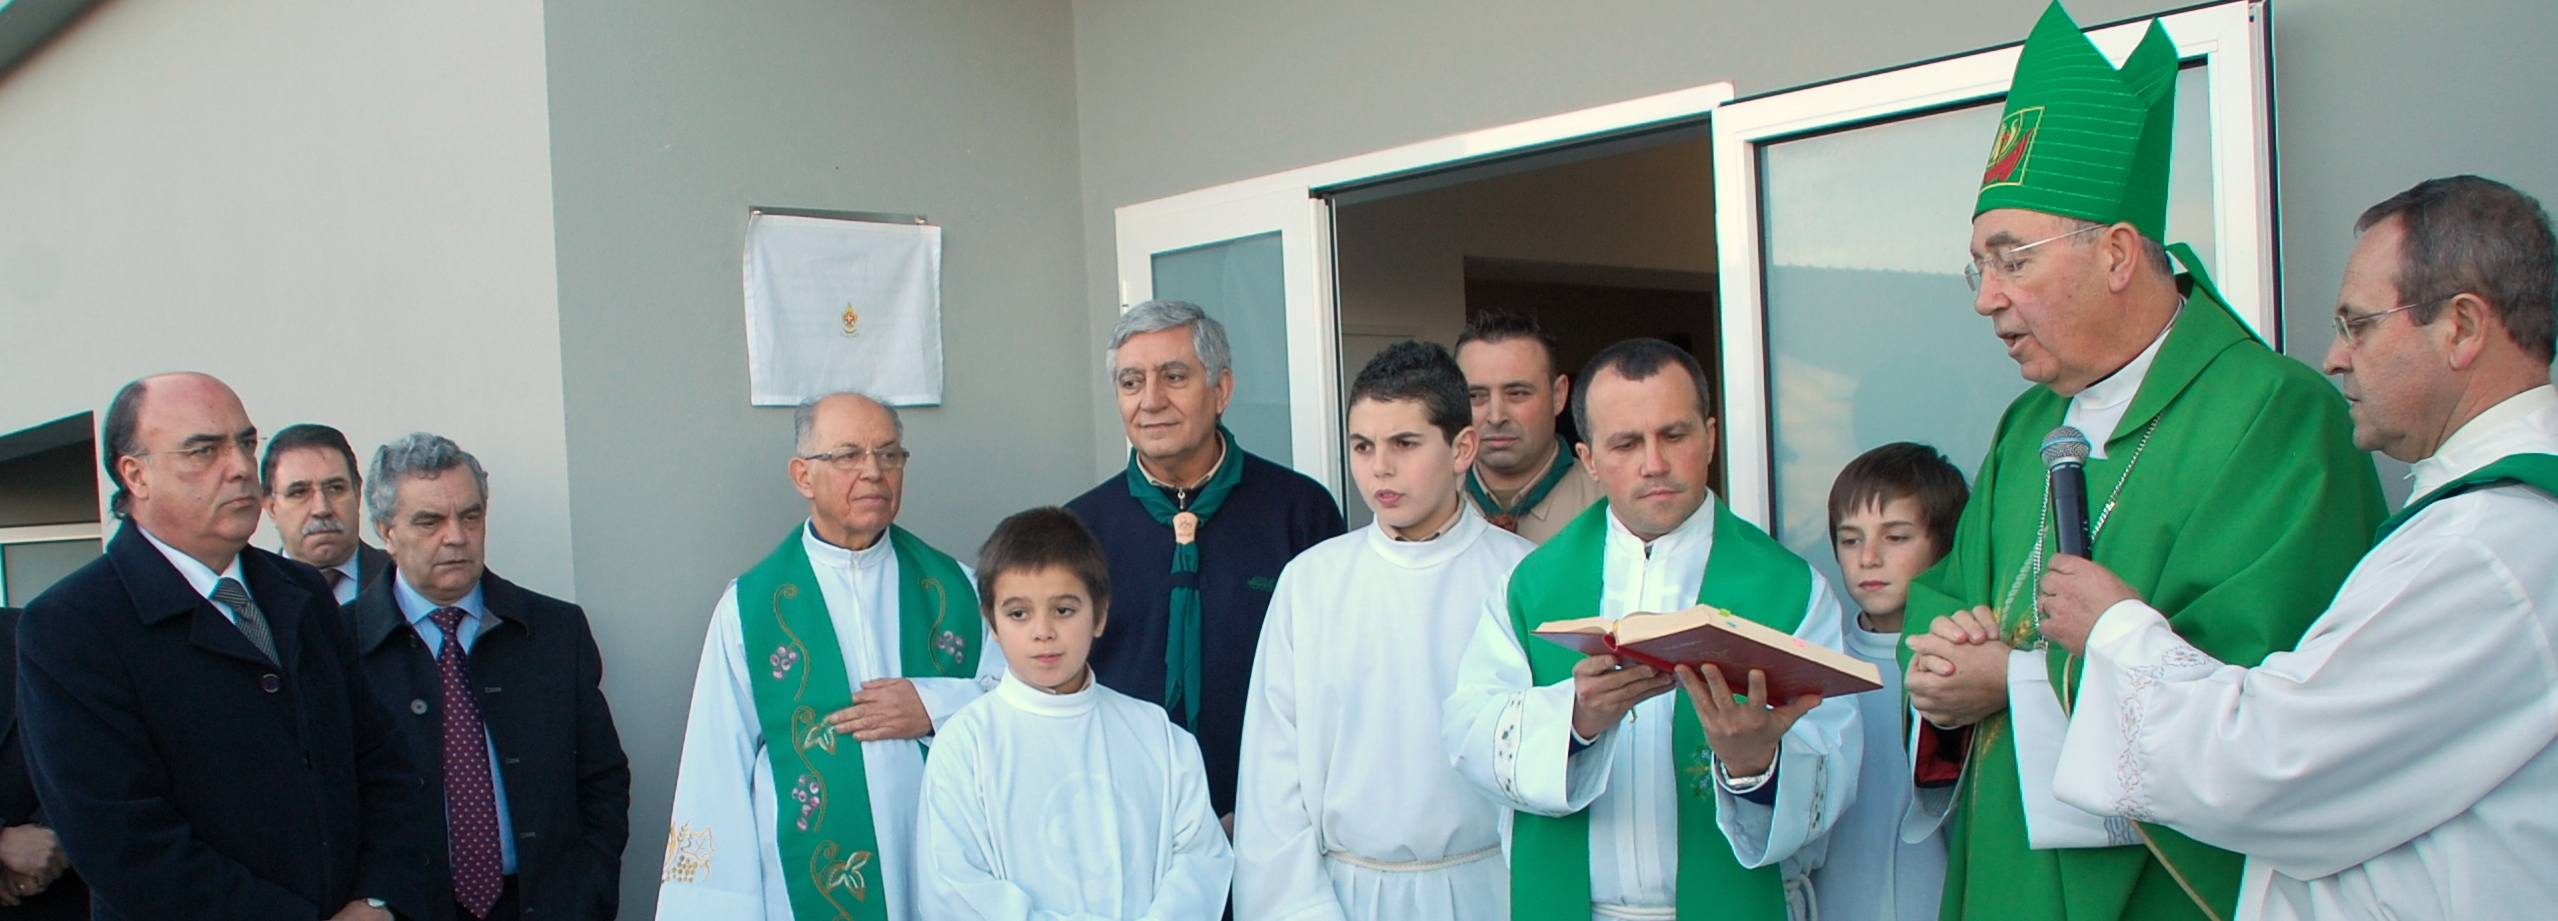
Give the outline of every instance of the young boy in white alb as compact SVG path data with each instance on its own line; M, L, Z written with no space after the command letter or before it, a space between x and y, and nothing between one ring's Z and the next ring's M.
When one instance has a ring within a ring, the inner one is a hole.
M1236 920L1444 921L1507 917L1510 883L1501 851L1504 810L1457 775L1440 738L1441 703L1453 689L1458 662L1487 603L1499 608L1510 570L1534 545L1487 522L1463 497L1460 478L1473 462L1476 440L1463 372L1442 346L1406 341L1378 354L1354 380L1346 429L1351 472L1375 523L1307 549L1283 570L1262 629L1247 701L1236 815Z
M1942 830L1930 829L1917 841L1901 840L1902 817L1911 797L1901 694L1902 673L1897 657L1910 581L1945 556L1969 492L1960 471L1933 447L1905 442L1881 446L1856 458L1837 476L1828 502L1829 525L1842 583L1857 611L1844 626L1847 653L1878 666L1885 688L1857 696L1866 738L1858 797L1833 827L1825 864L1811 874L1821 918L1860 921L1936 921L1947 859Z
M1216 921L1224 910L1233 866L1232 849L1210 802L1200 751L1192 735L1171 723L1160 706L1121 695L1094 681L1087 662L1093 640L1108 624L1109 568L1097 541L1070 511L1040 507L1002 521L981 551L977 568L979 602L1005 657L1007 671L997 689L958 711L940 727L926 766L919 833L925 894L921 917L943 921L1047 918Z

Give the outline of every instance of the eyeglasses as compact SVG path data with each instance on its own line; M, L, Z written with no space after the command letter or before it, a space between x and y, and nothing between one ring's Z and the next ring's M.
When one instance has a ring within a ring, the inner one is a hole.
M163 451L141 451L127 456L142 457L156 454L174 457L181 466L192 469L203 469L211 466L227 450L235 450L254 463L262 439L254 433L227 440L211 436L201 436L197 439L191 439L187 447Z
M2016 255L2042 245L2113 226L2104 224L2092 224L2070 232L2007 248L1992 248L1988 257L1973 260L1966 264L1964 274L1970 289L1975 292L1980 291L1985 274L1994 276L2002 280L2012 280L2024 265Z
M861 467L866 459L875 460L880 471L884 473L901 470L912 453L901 448L885 447L873 450L860 447L850 447L838 451L800 456L802 460L823 463L840 472L851 472Z
M2358 346L2359 333L2389 315L2447 301L2458 295L2406 304L2386 310L2363 315L2350 315L2341 308L2332 318L2337 334L2349 348Z

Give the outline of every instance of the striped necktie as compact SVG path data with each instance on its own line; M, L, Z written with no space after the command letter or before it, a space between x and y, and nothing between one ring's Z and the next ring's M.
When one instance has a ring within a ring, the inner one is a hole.
M210 598L231 608L235 615L235 623L242 634L261 650L270 662L280 665L281 661L265 618L240 582L227 576L218 580Z

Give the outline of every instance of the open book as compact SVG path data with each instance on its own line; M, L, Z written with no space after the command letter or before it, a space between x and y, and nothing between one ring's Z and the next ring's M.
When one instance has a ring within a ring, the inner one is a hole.
M1694 667L1717 666L1734 693L1745 693L1750 669L1766 672L1772 704L1782 704L1799 695L1817 693L1826 698L1881 689L1880 673L1875 665L1704 604L1670 613L1632 613L1614 621L1598 617L1543 622L1533 630L1534 635L1587 655L1612 654L1670 672L1678 663Z

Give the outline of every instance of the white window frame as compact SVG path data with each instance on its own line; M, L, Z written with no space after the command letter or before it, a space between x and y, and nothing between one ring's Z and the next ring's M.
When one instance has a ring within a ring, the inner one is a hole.
M1275 231L1281 232L1293 468L1343 496L1339 392L1339 333L1330 208L1315 190L1707 116L1733 97L1733 84L1721 82L1399 147L1131 205L1115 209L1120 310L1151 298L1153 255Z
M1737 515L1765 527L1772 516L1771 450L1760 202L1759 147L1807 133L2005 95L2022 45L2007 46L1729 103L1715 112L1713 131L1721 315L1728 502ZM2216 253L2202 254L2233 311L2279 348L2267 40L2261 3L2243 0L2158 16L2185 61L2206 60L2211 112L2178 114L2213 118ZM2149 18L2088 31L2092 42L2118 64L2140 40ZM1948 253L1949 266L1963 255Z

